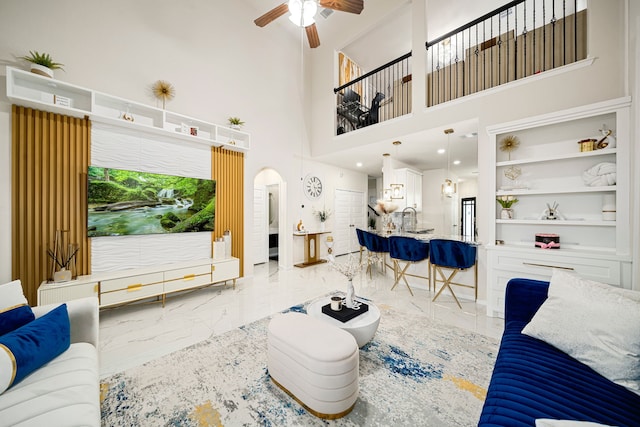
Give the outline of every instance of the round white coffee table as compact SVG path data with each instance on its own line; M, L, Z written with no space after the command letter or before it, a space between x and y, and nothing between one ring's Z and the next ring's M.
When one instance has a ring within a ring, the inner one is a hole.
M355 299L366 304L369 306L368 311L346 322L342 322L327 315L322 312L322 307L330 303L330 297L322 297L310 303L307 308L307 314L322 320L349 332L356 340L358 347L362 347L372 339L378 327L380 319L380 312L376 305L369 301L357 298Z

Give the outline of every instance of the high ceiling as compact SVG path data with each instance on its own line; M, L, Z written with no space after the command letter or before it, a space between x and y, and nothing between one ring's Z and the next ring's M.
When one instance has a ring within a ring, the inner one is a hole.
M390 140L375 142L356 148L314 158L316 160L348 169L361 171L373 177L382 177L382 153L388 153L395 159L420 171L446 168L447 154L437 154L438 149L447 147L447 139L442 129L433 129L409 135L400 135ZM408 2L363 34L339 49L352 59L366 72L376 68L411 51L411 6ZM475 179L477 171L477 124L474 120L447 126L455 129L450 139L450 161L461 160L459 165L450 165L452 172L462 179ZM326 18L320 13L315 17L320 34L331 32L332 22L337 22L334 12ZM253 19L278 4L280 0L244 0L259 11ZM287 19L282 18L273 22L295 37L301 37L300 29L291 24ZM401 141L401 145L392 145L395 140ZM349 138L348 134L338 138ZM472 137L463 137L473 133ZM355 165L362 162L360 167Z

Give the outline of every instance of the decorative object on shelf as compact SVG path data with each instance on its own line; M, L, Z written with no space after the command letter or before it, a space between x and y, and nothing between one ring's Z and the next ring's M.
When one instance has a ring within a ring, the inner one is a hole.
M545 219L550 220L554 220L558 219L559 213L558 209L559 205L555 200L552 207L549 203L546 204L547 208L545 211Z
M296 227L297 231L300 232L304 232L305 229L303 224L302 219L300 219Z
M228 120L229 124L232 129L238 130L246 123L237 117L229 117Z
M48 248L47 253L52 260L52 281L56 283L70 281L73 276L73 270L75 267L75 258L79 249L78 245L74 244L68 243L68 234L69 230L56 230L53 248L53 250L49 249Z
M51 78L54 76L53 70L58 69L65 71L62 67L65 64L54 62L50 55L46 53L41 54L36 51L29 51L30 56L24 56L20 58L27 61L31 62L31 67L30 71L36 74Z
M593 151L596 146L597 142L597 139L590 138L586 138L579 141L578 141L580 152L588 152Z
M543 249L560 249L560 239L558 234L546 233L535 233L535 247Z
M453 181L449 178L450 174L450 135L455 131L451 129L445 129L444 132L447 136L447 176L444 181L441 187L441 191L443 196L450 198L457 192L457 184L452 182Z
M226 252L226 244L223 237L219 237L214 240L213 245L213 254L212 258L215 260L220 260L225 259L228 255Z
M311 199L318 199L322 194L323 188L321 180L316 176L310 174L305 176L303 184L303 189L307 197Z
M515 150L519 147L520 143L519 138L513 135L509 135L504 137L500 142L500 147L499 147L501 151L506 151L508 154L508 160L511 160L510 156L511 152Z
M154 96L158 99L162 101L162 108L165 109L166 101L172 100L175 96L175 90L174 86L170 83L166 81L162 80L157 80L152 86L152 91Z
M615 194L606 194L603 196L602 215L602 219L605 221L616 221L616 198Z
M497 198L496 200L500 204L502 208L501 213L501 219L514 219L514 212L511 206L519 201L518 199L511 195L504 195Z
M540 220L566 220L567 218L562 214L558 208L560 204L554 202L552 207L549 203L546 204L547 208L543 210L539 217Z
M377 199L375 210L381 214L382 220L382 230L390 233L394 227L393 223L391 220L391 214L398 209L398 205L386 200Z
M609 162L603 162L597 164L583 172L582 178L586 186L608 186L616 184L616 164Z
M329 254L329 266L333 269L344 275L348 280L347 294L344 303L347 308L357 309L361 303L355 300L355 289L353 283L353 279L361 270L362 265L350 252L347 257L347 263L338 263L333 255Z
M122 119L127 121L134 122L134 117L131 115L130 110L130 104L127 104L127 108L125 113L122 113L121 117Z
M598 141L596 145L596 149L612 148L616 148L616 139L613 135L613 131L607 128L605 123L599 131L604 137Z
M504 176L512 181L514 181L522 174L522 170L519 167L515 166L511 166L504 170Z

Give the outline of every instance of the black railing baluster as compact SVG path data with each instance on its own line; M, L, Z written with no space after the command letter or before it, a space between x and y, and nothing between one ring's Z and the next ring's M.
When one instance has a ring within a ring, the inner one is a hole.
M535 4L537 0L514 0L444 35L425 43L427 54L426 103L429 107L567 64L582 58L586 41L585 19L578 20L578 0L573 0L573 16L567 15L567 0L563 0L556 12L556 0L543 0L542 5ZM338 101L336 121L338 125L337 133L347 132L412 112L412 73L410 68L411 52L334 89ZM552 12L547 13L547 2L551 4ZM572 23L573 29L566 29ZM582 30L578 34L579 23ZM547 24L548 15L552 16ZM561 24L562 30L556 27ZM519 19L523 22L519 27Z

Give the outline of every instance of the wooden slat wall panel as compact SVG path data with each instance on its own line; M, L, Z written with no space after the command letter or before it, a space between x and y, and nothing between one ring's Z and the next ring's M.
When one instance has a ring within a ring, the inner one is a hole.
M232 238L232 256L240 258L240 276L243 277L244 258L243 260L244 247L244 154L214 147L212 151L212 165L211 169L212 179L216 180L216 197L215 230L212 235L213 239L223 236L224 230L230 230Z
M36 305L38 285L51 276L51 260L45 252L53 247L56 230L68 230L68 242L78 244L80 248L76 257L75 275L90 274L90 247L87 236L86 174L90 159L90 121L13 105L12 112L12 279L21 279L25 294L31 305Z

